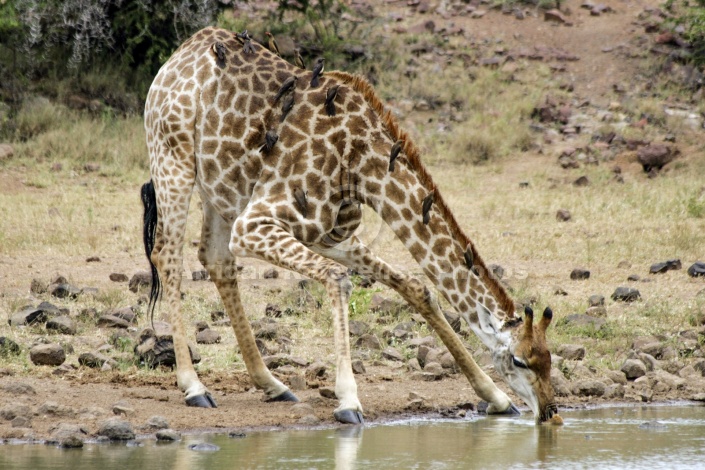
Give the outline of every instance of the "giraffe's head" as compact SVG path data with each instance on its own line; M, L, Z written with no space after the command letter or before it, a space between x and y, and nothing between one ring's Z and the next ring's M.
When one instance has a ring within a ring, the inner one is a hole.
M562 424L562 419L557 412L551 380L551 355L546 343L546 331L552 319L553 314L550 308L545 309L540 320L535 324L533 311L528 305L525 309L525 318L523 324L510 331L502 330L501 326L490 312L483 308L479 308L478 315L483 333L480 337L491 349L495 368L514 392L530 407L538 423Z

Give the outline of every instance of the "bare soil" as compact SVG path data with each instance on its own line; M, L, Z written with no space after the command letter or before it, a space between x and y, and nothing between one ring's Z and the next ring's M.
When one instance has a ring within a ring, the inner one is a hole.
M48 401L61 405L58 413L43 414L35 412L30 427L13 427L10 421L0 420L0 438L48 438L56 423L65 422L84 425L90 434L96 432L99 422L113 415L112 407L122 401L128 409L126 417L140 433L153 432L142 427L150 416L159 415L167 419L171 428L187 432L257 428L274 429L301 427L300 416L290 403L264 403L260 392L254 390L247 375L241 370L209 370L201 374L201 380L212 390L218 409L186 408L172 374L165 372L151 374L95 370L81 367L60 375L53 375L53 368L28 366L24 371L0 368L0 404L4 407L25 404L35 411ZM646 6L655 6L655 0L622 1L605 0L614 12L593 17L576 2L566 5L573 12L566 16L574 26L559 25L544 21L541 10L521 21L493 9L477 20L468 16L445 19L432 11L424 15L412 15L402 23L411 26L430 19L439 24L452 22L465 28L466 36L475 39L502 37L509 48L522 45L558 47L578 56L581 60L566 63L565 79L574 85L577 95L593 100L609 102L613 84L628 81L635 74L635 64L622 55L602 50L628 44L644 30L632 23ZM437 382L411 381L405 365L379 362L367 365L367 373L357 376L360 396L368 422L409 415L444 413L454 416L462 403L477 403L478 399L465 378L457 373ZM3 293L26 292L36 273L69 272L79 279L95 279L89 284L99 288L110 287L108 276L111 272L133 272L144 267L144 261L132 252L105 258L99 263L85 263L85 257L70 257L41 253L31 259L0 256L0 275ZM332 415L336 400L321 397L318 387L334 385L331 381L322 381L305 390L294 391L302 401L311 404L320 426L335 425ZM0 175L2 191L32 191L6 175ZM674 400L691 398L689 392L674 390L655 398L659 400ZM595 399L562 396L560 406L579 406ZM426 398L420 407L409 407L411 391ZM383 7L391 11L408 11L403 2L389 2ZM97 331L95 337L87 335L81 340L99 345L106 333ZM548 285L556 282L549 273L542 273L541 281ZM521 403L496 376L496 381L517 403ZM17 392L16 384L28 384L33 391ZM195 269L198 264L190 251L186 263ZM183 291L194 289L194 282L184 281ZM628 392L625 400L638 400ZM233 333L222 328L223 336Z

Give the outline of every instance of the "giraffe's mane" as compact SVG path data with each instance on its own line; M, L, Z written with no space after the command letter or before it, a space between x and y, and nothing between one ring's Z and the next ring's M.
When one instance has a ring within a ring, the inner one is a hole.
M434 197L434 210L438 210L448 225L453 237L472 251L474 262L474 266L478 268L481 280L484 282L509 318L514 316L514 303L498 280L487 267L471 240L460 227L452 212L441 195L429 172L421 161L420 152L408 133L401 129L391 111L387 109L370 84L361 76L338 71L326 72L326 76L332 76L361 94L374 111L381 119L393 141L402 140L404 154L409 165L419 179L423 186L435 192Z

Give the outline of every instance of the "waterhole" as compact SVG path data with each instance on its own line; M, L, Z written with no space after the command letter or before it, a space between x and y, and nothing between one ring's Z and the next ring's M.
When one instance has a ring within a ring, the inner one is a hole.
M181 441L163 445L151 439L119 444L88 443L80 450L69 450L47 445L6 443L0 446L0 469L72 469L76 470L149 469L209 469L449 469L472 468L504 469L543 468L688 469L705 468L705 406L681 405L674 406L626 406L560 411L566 423L562 427L536 426L529 414L516 418L492 417L470 417L460 420L415 419L339 429L256 432L237 437L213 434L184 435Z

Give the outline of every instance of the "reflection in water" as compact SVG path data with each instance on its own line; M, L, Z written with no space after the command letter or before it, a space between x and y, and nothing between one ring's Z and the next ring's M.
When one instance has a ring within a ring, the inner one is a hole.
M340 429L336 433L335 456L335 470L352 470L356 468L357 456L360 445L362 441L363 430L363 426L353 426Z
M42 445L0 445L0 469L96 469L105 470L135 468L190 470L195 469L327 469L346 470L392 468L454 469L459 468L642 468L681 469L701 468L705 457L705 406L634 406L562 412L566 424L562 427L536 426L531 416L516 418L496 417L441 421L417 420L362 427L345 427L332 430L253 433L242 439L232 439L222 435L186 436L181 443L160 444L146 440L141 448L122 445L87 445L83 450L69 451ZM187 447L198 442L210 442L222 447L219 452L194 452Z

